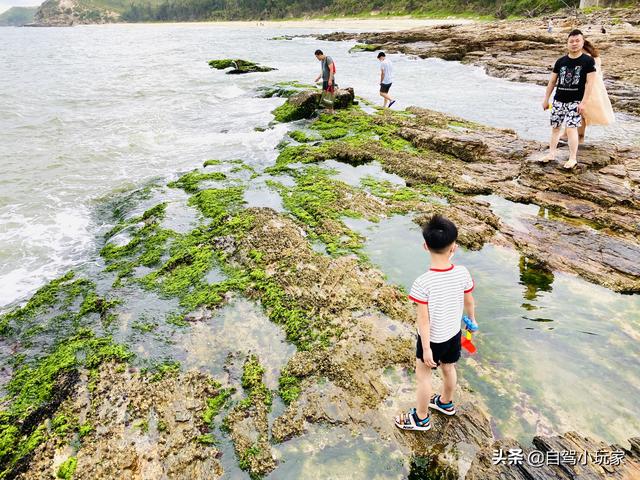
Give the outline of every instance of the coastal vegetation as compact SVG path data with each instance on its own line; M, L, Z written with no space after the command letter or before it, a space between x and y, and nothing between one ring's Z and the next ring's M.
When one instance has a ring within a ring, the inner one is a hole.
M407 15L433 17L462 16L485 16L497 18L504 18L511 15L526 16L538 15L569 7L577 7L579 2L575 0L502 0L495 1L485 0L462 1L458 0L429 0L425 1L407 0L394 0L390 1L370 0L363 2L355 2L351 0L296 0L292 1L278 0L267 2L260 0L165 0L155 5L142 2L132 3L122 14L122 18L127 21L187 21L211 19L226 20L257 20L314 17L322 17L388 15Z

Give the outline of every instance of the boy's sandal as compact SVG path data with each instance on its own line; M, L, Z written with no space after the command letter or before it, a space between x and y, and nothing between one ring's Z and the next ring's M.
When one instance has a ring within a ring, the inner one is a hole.
M411 408L407 413L403 413L399 416L395 417L394 422L397 427L403 430L426 431L431 429L431 424L429 415L424 419L419 419L416 412L416 408Z
M434 409L446 415L450 416L455 414L456 412L453 402L450 402L445 404L440 401L441 395L435 393L431 398L429 405L429 407Z

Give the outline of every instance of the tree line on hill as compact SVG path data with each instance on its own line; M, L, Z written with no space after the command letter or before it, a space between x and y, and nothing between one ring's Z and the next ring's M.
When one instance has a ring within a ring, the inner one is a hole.
M139 2L131 3L122 14L122 20L130 22L168 21L221 20L258 20L294 18L309 16L333 16L367 14L378 12L382 14L453 14L472 13L503 18L512 15L532 16L569 7L577 7L580 0L472 0L468 1L456 0L266 0L160 0L153 3Z

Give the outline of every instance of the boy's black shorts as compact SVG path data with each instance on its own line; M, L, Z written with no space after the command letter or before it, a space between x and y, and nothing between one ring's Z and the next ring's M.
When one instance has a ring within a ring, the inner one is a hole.
M459 359L461 355L461 330L453 338L441 343L436 343L430 342L430 347L432 351L434 361L438 366L442 363L456 363ZM424 362L422 344L420 334L417 336L416 357Z
M390 89L392 84L390 83L388 84L380 83L380 92L383 93L388 93Z

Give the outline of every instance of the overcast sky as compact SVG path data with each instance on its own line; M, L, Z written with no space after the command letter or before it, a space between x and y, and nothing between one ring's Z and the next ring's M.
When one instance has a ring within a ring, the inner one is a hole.
M41 4L43 0L0 0L0 14L13 6L37 6Z

